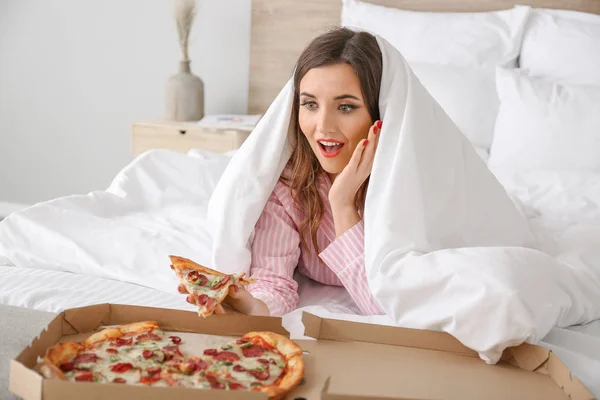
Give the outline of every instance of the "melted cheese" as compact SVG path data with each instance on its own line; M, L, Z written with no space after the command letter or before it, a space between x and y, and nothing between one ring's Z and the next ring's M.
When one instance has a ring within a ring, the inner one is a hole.
M204 371L188 375L184 373L176 372L168 373L167 365L157 361L154 357L145 360L143 354L144 350L159 352L164 346L174 346L170 338L154 341L146 341L135 344L136 335L131 346L112 347L110 342L101 342L93 349L98 358L97 362L93 363L79 364L79 369L88 369L94 373L94 381L99 382L113 382L115 378L123 378L127 384L141 385L142 374L140 368L144 371L149 367L161 367L161 376L170 375L176 382L175 386L193 388L208 389L212 385L203 377L206 372L214 373L221 378L221 382L229 389L228 380L234 380L248 388L258 384L267 386L273 384L279 377L283 371L285 363L280 354L270 351L266 351L259 357L245 357L242 348L233 341L222 346L219 350L235 353L240 359L234 362L218 361L211 356L198 356L208 364L208 368ZM269 363L268 368L269 378L265 380L259 380L248 371L267 371L267 366L260 363L258 359L275 360L275 364ZM131 363L134 368L122 373L110 371L112 366L118 363ZM151 383L152 386L166 387L170 386L167 380L162 379L156 382ZM69 380L74 380L78 372L74 371L65 374ZM240 372L232 370L237 365L242 366L246 371ZM163 331L157 331L153 333L162 335ZM189 358L186 354L185 361ZM142 373L147 377L147 372ZM113 352L107 352L110 348Z
M217 362L213 367L209 368L209 370L217 372L220 376L224 376L228 373L238 382L248 386L253 382L259 382L263 385L267 386L273 384L280 376L285 366L282 356L274 352L266 351L259 357L245 357L241 347L233 342L227 345L221 347L227 351L232 352L238 355L241 360L233 362L230 366L225 366L221 363ZM276 364L270 363L268 368L269 374L269 378L265 380L257 380L249 371L253 370L266 371L266 366L259 362L259 358L269 360L274 359ZM233 369L235 365L240 365L248 371L241 372L235 371Z
M145 369L149 367L163 367L163 364L154 357L146 360L143 356L143 351L148 350L156 352L160 357L162 348L166 346L174 346L173 342L168 338L155 341L146 341L135 344L135 340L140 335L135 335L131 346L124 346L116 347L111 345L108 341L99 343L93 350L98 357L97 362L91 363L79 364L77 369L86 369L94 372L94 381L102 383L110 383L116 378L122 378L129 384L143 385L140 381L142 374L139 368ZM134 368L124 372L112 372L111 367L118 363L127 363L132 364ZM165 381L162 380L152 383L153 386L169 386ZM67 378L74 381L78 373L74 372L65 374ZM159 335L163 335L162 331L158 330L152 333ZM112 352L106 351L112 348Z
M226 277L220 276L216 276L208 274L203 274L208 280L207 284L203 286L190 281L187 278L184 284L189 291L197 295L205 294L212 298L220 298L228 289L230 285L228 284L221 288L217 290L212 289L212 287L216 286ZM230 278L230 284L237 284L239 280L237 276L231 275ZM187 277L188 273L192 272L192 270L183 270L183 274Z

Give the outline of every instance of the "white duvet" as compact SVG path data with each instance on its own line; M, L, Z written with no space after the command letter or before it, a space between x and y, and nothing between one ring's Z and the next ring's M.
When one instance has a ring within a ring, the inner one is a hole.
M497 362L505 348L524 342L538 342L554 326L565 326L592 321L600 317L600 261L589 254L585 257L563 257L543 251L551 246L536 239L526 219L465 137L418 80L401 54L385 40L377 36L383 64L378 106L383 123L370 179L364 213L366 277L373 297L395 324L413 328L441 330L451 334L490 363ZM209 203L209 218L216 223L212 263L217 269L233 272L247 271L250 265L250 246L254 226L289 157L295 135L289 132L290 111L294 94L293 79L290 79L224 172ZM578 253L570 247L582 245L593 248L600 235L595 225L583 220L582 236L571 241L565 250Z
M600 176L551 172L496 172L502 187L470 146L422 88L402 60L383 41L385 85L380 101L384 122L367 200L365 228L366 264L370 288L388 316L369 317L369 321L445 331L479 353L486 362L496 362L504 348L526 341L538 343L552 328L587 323L600 317ZM107 190L52 200L15 213L0 223L0 255L16 268L33 268L74 273L89 278L92 285L105 279L127 282L146 287L150 293L165 293L175 300L177 281L169 267L168 254L177 254L220 269L243 270L249 266L244 262L246 239L285 160L285 140L273 139L277 129L286 129L286 121L280 112L290 98L288 85L239 152L234 157L194 151L188 155L158 150L142 155L120 172ZM334 306L319 312L351 318L356 309ZM519 212L503 188L521 205ZM223 259L237 260L241 261L223 266ZM390 69L388 63L400 63L400 68ZM247 173L249 180L234 179ZM236 196L223 196L234 189Z

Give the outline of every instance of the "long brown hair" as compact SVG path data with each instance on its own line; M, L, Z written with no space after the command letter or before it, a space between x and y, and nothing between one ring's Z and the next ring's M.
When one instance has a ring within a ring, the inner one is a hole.
M301 131L298 118L299 108L299 89L301 80L310 69L344 63L351 65L357 75L365 102L372 121L379 120L379 109L378 104L382 70L382 55L375 37L366 32L356 32L346 28L337 28L314 39L304 50L296 63L294 77L294 95L291 119L291 129L295 146L289 162L291 169L291 176L282 176L282 181L289 186L294 201L305 217L298 228L302 247L308 251L309 245L306 240L309 235L314 249L318 254L317 231L323 219L324 207L315 184L317 177L323 170L307 139ZM362 217L368 183L368 178L357 192L355 201L357 209Z

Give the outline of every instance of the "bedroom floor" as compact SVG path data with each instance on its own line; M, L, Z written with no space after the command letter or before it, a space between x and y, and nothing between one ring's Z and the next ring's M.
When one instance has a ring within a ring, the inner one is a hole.
M9 400L18 400L8 391L9 369L10 363L7 361L18 355L19 352L28 346L31 342L39 333L57 314L19 307L15 307L4 305L0 305L0 318L3 322L2 335L3 339L0 343L0 358L2 361L0 364L0 399Z

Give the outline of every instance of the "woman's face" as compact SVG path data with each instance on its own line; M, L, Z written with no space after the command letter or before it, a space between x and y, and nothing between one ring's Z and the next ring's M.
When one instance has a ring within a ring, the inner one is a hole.
M299 89L300 95L299 125L324 170L331 175L339 174L348 163L358 143L363 139L367 138L370 126L374 123L371 118L363 98L359 80L353 68L346 63L310 69L301 80Z

